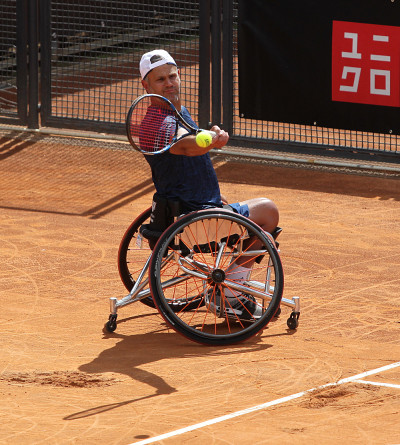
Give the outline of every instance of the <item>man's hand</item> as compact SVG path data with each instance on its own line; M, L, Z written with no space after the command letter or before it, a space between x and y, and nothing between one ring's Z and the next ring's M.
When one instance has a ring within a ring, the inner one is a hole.
M170 153L178 155L193 156L198 156L206 153L214 148L219 149L226 145L229 139L229 134L215 125L211 129L211 131L215 131L216 135L213 139L211 144L207 147L199 147L195 140L195 136L188 136L180 140L171 147ZM178 134L179 137L179 131Z
M212 143L210 144L209 148L216 148L220 149L224 146L226 145L229 140L229 134L225 131L220 129L218 126L214 125L210 130L215 132L217 134L216 135L213 139Z

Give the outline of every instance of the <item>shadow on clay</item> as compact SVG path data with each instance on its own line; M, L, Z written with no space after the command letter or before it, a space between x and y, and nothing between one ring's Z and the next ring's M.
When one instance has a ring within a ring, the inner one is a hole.
M191 342L179 335L170 332L163 324L160 330L142 334L128 335L103 331L103 340L119 339L118 343L114 344L111 348L103 350L99 355L90 362L80 366L79 371L91 374L97 374L110 372L125 375L132 379L150 386L154 390L153 394L95 407L68 415L63 420L74 420L95 415L143 400L174 393L178 390L160 376L144 369L140 366L168 359L197 358L207 356L223 355L228 356L265 350L269 349L273 345L264 343L266 336L262 332L244 343L238 345L220 346L205 346ZM278 335L292 335L288 331ZM129 320L139 317L129 317ZM129 321L125 319L118 322Z

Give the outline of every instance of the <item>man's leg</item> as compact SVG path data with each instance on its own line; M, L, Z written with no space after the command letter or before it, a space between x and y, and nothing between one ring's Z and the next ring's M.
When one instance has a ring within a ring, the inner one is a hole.
M238 203L242 206L247 204L249 211L248 218L257 224L265 231L271 233L277 226L279 222L279 212L275 203L267 198L255 198ZM244 257L237 260L237 266L242 264L247 268L251 268L254 262L254 259ZM244 248L253 243L251 247L253 249L257 249L261 248L260 243L254 244L254 239L250 239L245 243Z
M258 225L264 230L270 233L276 228L279 222L279 212L276 204L272 201L266 198L255 198L245 201L239 203L242 205L247 203L249 210L249 218Z
M267 198L255 198L238 203L242 206L247 204L249 211L248 218L261 227L264 231L271 232L277 227L279 220L279 212L275 203ZM230 265L226 271L228 279L242 281L248 279L255 259L247 256L242 256ZM244 249L251 245L251 250L255 250L261 248L261 245L258 241L254 244L254 239L250 238L244 245ZM225 293L228 298L237 294L238 293L226 288Z

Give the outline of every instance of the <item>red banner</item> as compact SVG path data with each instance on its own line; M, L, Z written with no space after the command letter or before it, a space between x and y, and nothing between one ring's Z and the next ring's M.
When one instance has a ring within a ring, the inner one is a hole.
M332 100L337 101L396 107L400 107L400 27L337 21L333 21L332 42Z

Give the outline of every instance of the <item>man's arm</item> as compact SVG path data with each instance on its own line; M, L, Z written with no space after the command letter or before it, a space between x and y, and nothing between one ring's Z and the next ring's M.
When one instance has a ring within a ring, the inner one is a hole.
M182 139L172 146L170 150L171 153L176 155L195 156L203 155L209 151L213 148L221 148L226 145L229 139L229 134L217 126L213 126L210 131L214 131L216 135L213 139L211 144L207 147L202 148L198 146L195 140L195 136L188 136Z

